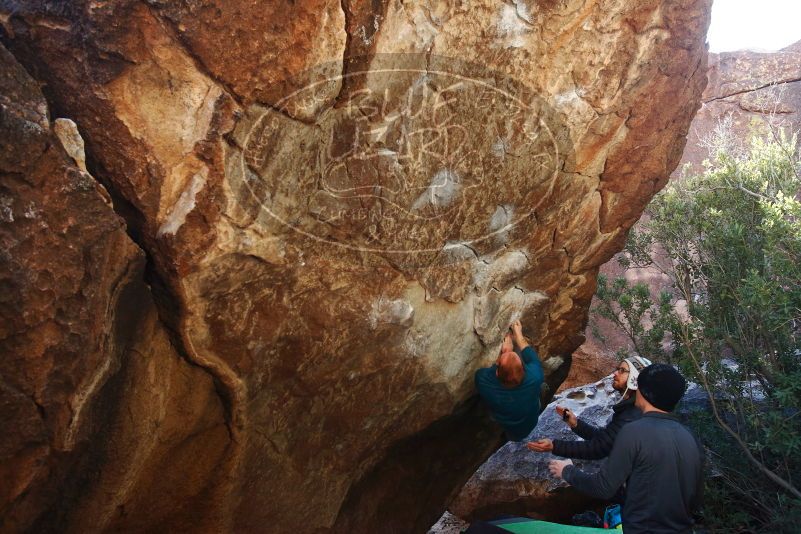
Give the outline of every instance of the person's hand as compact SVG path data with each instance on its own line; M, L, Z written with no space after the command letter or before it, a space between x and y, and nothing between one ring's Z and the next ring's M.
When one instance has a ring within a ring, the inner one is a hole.
M572 411L567 408L557 405L555 409L557 415L565 421L571 428L575 428L577 425L577 419L575 415ZM567 417L564 415L567 414Z
M520 320L515 320L510 327L510 329L512 332L512 338L514 343L518 350L523 350L528 344L528 343L523 335L522 329L522 325Z
M527 448L532 451L537 452L551 452L553 449L553 444L552 440L548 439L539 439L539 440L527 443Z
M562 474L565 467L569 465L573 465L571 460L552 460L549 464L549 470L552 476L556 478L562 478Z

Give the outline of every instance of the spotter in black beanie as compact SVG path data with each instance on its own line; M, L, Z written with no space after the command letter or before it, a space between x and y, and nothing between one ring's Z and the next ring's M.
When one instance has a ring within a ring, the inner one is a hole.
M645 367L638 375L638 392L656 408L668 412L673 410L685 392L686 386L686 381L678 371L670 365L658 363Z

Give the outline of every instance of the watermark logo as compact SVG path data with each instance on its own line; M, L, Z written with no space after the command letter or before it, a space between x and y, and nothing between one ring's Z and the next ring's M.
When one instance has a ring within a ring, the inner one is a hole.
M486 252L501 247L519 225L533 224L533 214L557 184L564 163L571 153L568 138L557 113L544 99L513 79L475 64L452 59L411 55L393 55L372 57L368 68L334 76L330 64L310 70L286 97L250 120L242 139L242 151L238 163L244 190L241 200L264 211L273 221L295 234L341 247L387 255L396 260L429 263L432 257L447 257L448 251L461 247Z

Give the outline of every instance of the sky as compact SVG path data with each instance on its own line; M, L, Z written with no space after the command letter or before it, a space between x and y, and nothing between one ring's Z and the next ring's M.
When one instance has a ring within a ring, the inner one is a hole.
M747 49L761 51L775 51L801 40L801 0L713 0L711 25L708 34L708 42L710 46L710 52L720 52Z

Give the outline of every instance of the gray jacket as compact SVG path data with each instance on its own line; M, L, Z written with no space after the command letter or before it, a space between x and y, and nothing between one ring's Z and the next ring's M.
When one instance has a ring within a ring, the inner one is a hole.
M655 412L648 412L639 419L624 426L618 434L609 456L602 464L600 471L595 474L586 474L574 466L566 466L563 472L563 479L582 492L597 498L609 500L623 483L627 482L626 498L622 512L624 534L651 533L656 534L692 533L693 520L692 513L700 507L703 488L703 449L692 433L671 415Z

